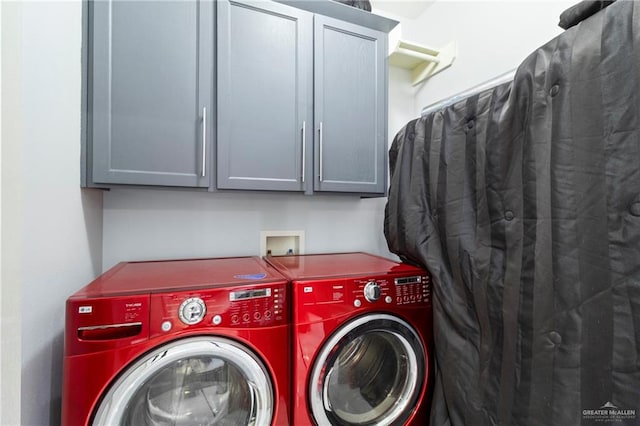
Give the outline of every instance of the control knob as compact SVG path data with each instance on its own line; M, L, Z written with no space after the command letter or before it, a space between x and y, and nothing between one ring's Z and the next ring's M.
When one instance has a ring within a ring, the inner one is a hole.
M197 297L193 297L187 299L183 301L179 308L179 317L182 322L187 325L193 325L199 323L204 317L206 313L206 306L203 300Z
M376 302L381 296L381 290L380 285L373 281L370 281L365 285L364 290L364 295L365 299L369 302Z

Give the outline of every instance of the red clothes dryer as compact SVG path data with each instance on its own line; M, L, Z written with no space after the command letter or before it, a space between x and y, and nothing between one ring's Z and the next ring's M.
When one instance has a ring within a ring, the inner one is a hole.
M364 253L335 254L271 257L265 258L291 281L293 337L293 411L292 418L294 426L317 425L427 425L429 415L429 389L432 372L431 355L432 336L430 278L426 270Z
M278 272L258 257L121 263L67 299L64 366L62 423L66 426L85 425L186 425L205 424L228 425L289 425L290 359L290 333L288 283Z

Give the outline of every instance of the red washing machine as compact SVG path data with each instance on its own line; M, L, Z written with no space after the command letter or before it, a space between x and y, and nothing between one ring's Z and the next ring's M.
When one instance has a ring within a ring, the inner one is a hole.
M291 280L293 337L293 422L294 426L313 425L428 425L431 375L432 319L429 274L423 269L364 253L333 254L269 257L265 259Z
M67 299L63 389L62 425L94 425L288 425L290 412L290 324L288 282L273 268L258 257L121 263Z

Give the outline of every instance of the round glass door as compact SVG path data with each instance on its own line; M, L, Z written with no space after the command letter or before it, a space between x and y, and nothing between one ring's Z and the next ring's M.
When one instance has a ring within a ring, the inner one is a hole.
M318 425L381 425L402 424L410 415L422 391L426 378L426 353L419 337L412 327L400 318L385 314L375 314L357 318L349 322L336 331L323 346L315 362L310 379L309 396L313 416Z
M214 337L198 337L176 341L152 351L129 367L111 387L99 406L93 421L93 425L125 425L129 426L176 425L266 425L272 422L274 397L268 371L262 363L249 349L229 339Z

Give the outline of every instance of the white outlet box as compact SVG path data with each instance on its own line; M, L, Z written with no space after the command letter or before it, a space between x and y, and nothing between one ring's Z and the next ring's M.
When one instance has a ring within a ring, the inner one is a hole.
M270 255L275 256L304 254L304 231L261 231L261 244L260 250L261 256Z

